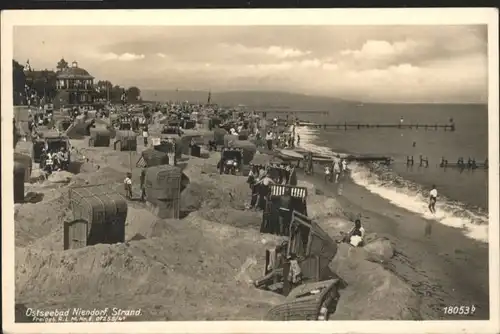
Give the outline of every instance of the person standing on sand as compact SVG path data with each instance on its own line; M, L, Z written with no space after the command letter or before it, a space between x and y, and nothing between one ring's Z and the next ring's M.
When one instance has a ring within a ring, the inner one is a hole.
M248 183L251 190L251 197L250 206L249 204L250 209L255 209L258 202L259 193L258 192L258 185L256 185L257 179L256 171L257 169L258 168L254 167L250 170L250 172L247 179L247 183Z
M126 177L124 180L124 187L127 200L128 199L132 199L132 179L131 181L132 174L127 172Z
M144 146L146 146L147 148L148 142L148 126L146 125L144 125L143 130L143 136Z
M144 167L141 171L140 178L141 196L141 201L144 202L146 197L145 184L146 170Z
M265 140L266 138L267 148L270 150L272 150L273 146L273 133L270 131L268 131L267 135L266 133L266 137Z
M259 195L259 200L258 205L260 209L264 210L265 208L265 202L270 193L270 185L275 183L271 178L269 173L265 173L265 175L263 178L256 182L256 185L258 185Z
M435 214L436 212L435 205L437 201L437 199L438 193L435 184L434 186L433 184L432 189L430 192L429 205L428 207L431 212L431 213Z

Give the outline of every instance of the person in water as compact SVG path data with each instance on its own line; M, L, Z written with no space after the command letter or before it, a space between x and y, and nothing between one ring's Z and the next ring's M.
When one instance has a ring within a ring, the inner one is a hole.
M429 195L430 195L429 200L429 205L428 207L432 214L436 213L435 205L437 201L437 199L438 193L435 185L433 185Z

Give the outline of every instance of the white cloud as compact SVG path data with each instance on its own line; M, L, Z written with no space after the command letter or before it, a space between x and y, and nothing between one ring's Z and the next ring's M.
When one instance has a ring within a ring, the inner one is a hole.
M118 54L110 52L111 53L107 53L102 56L104 60L110 60L127 61L131 61L143 59L145 58L145 55L141 54L137 54L129 53Z
M311 51L304 51L294 48L287 48L279 46L259 47L248 47L244 45L240 44L228 44L222 43L218 45L224 49L230 52L238 54L257 55L266 55L275 57L280 59L291 58L295 58L305 56L311 54Z
M270 47L266 49L261 49L265 52L270 55L272 55L278 58L290 58L299 57L311 54L311 51L302 51L297 49L291 48L284 48L277 46L270 46Z
M161 58L165 58L167 56L165 54L161 53L157 53L156 55Z
M267 75L271 72L288 71L316 70L323 70L330 71L338 69L338 65L333 63L323 61L314 57L313 59L306 59L298 61L284 61L277 63L250 64L244 67L253 71L252 76L256 76L260 75L264 73ZM238 67L234 68L237 72Z
M349 49L341 51L341 55L346 56L352 56L356 59L374 59L388 57L392 57L404 54L411 52L415 50L417 46L416 42L411 40L399 41L392 43L386 41L380 40L367 40L359 50L351 50Z

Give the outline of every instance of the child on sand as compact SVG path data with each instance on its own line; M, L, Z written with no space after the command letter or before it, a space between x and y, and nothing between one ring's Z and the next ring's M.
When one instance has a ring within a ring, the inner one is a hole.
M331 173L330 166L325 166L325 171L324 169L325 177L325 182L331 181L330 174L331 176Z
M127 172L126 177L124 180L124 185L126 197L128 199L132 199L132 179L131 181L132 174Z
M435 206L437 199L437 194L438 196L437 190L435 185L433 185L432 188L431 192L430 190L429 206L428 206L431 213L435 214L436 212Z
M363 227L362 226L360 219L356 219L355 221L355 225L348 233L344 235L342 241L350 244L355 247L362 246L365 233L365 231Z

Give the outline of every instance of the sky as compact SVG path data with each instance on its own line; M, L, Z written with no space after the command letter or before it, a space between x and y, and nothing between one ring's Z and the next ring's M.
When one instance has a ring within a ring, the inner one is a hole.
M478 25L444 26L333 26L73 26L18 26L14 28L14 59L25 65L27 59L35 69L53 69L62 57L70 63L75 60L98 80L107 80L124 87L135 86L145 89L228 91L233 90L252 90L281 91L326 96L370 102L482 103L487 101L487 27Z

